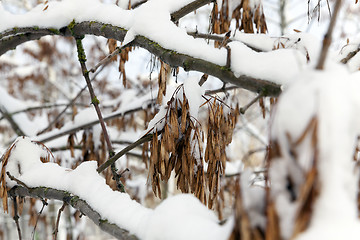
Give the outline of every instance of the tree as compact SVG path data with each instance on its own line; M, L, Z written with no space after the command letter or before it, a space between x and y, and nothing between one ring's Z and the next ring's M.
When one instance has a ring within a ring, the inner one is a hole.
M357 239L360 235L358 216L359 210L358 148L356 147L360 131L356 114L360 104L357 92L358 43L348 41L337 58L327 57L340 7L347 4L335 0L328 27L322 43L309 34L298 31L276 38L270 38L262 1L163 0L102 2L98 1L67 1L43 3L21 15L10 13L0 4L0 69L6 78L1 85L0 110L3 119L1 139L3 149L0 188L4 211L8 211L10 197L15 221L20 239L19 211L24 197L39 198L45 207L48 199L56 199L63 203L53 224L55 240L61 213L69 205L88 217L103 230L120 239L336 239L347 237ZM143 206L146 193L131 192L132 184L138 191L141 185L130 180L137 175L145 175L155 197L166 199L154 210ZM151 52L150 71L159 71L145 78L134 72L139 70L140 60L145 55L141 48ZM242 159L231 152L244 137L237 134L246 130L252 135L241 142L247 147L256 138L256 147L245 152ZM251 111L263 115L262 125L269 123L269 142L257 128L258 123L251 124ZM190 14L199 20L210 19L209 29L201 23L191 32L184 19ZM330 1L308 2L308 17L320 12ZM243 169L250 157L260 151L261 169ZM281 0L279 6L282 34L289 29L284 13L287 1ZM173 182L183 194L167 198L167 182ZM124 154L143 160L143 164L125 164ZM257 101L261 109L248 109ZM129 151L142 145L142 153ZM139 55L136 62L131 62L133 52ZM109 55L104 48L104 37L108 43ZM182 70L198 72L190 77ZM38 216L31 214L36 229ZM114 79L119 73L123 83ZM37 104L26 104L29 99ZM233 209L230 214L223 209ZM158 92L154 98L153 88Z

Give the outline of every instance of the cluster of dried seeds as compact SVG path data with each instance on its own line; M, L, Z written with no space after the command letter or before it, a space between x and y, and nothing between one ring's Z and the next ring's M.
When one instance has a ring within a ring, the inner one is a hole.
M239 113L239 109L232 109L226 106L224 111L224 102L217 98L211 98L206 101L209 109L208 129L207 141L204 158L202 145L204 141L204 133L201 128L201 124L189 114L189 103L181 84L176 90L167 105L165 117L159 121L163 127L158 126L149 145L144 143L143 152L143 157L149 168L148 178L151 183L155 195L161 197L161 181L168 181L173 170L177 179L177 188L186 193L192 193L202 202L212 208L217 201L217 197L220 191L220 176L223 175L227 159L225 149L228 144L232 141L232 135L236 122L237 117ZM204 159L208 165L206 174L204 170ZM147 151L150 150L150 158L147 160Z
M209 194L209 208L213 208L212 207L220 190L220 176L224 174L225 172L226 161L227 159L225 150L227 145L231 143L232 139L233 132L239 113L239 109L237 108L233 110L226 106L224 111L224 104L216 98L208 101L208 129L206 146L205 153L205 160L208 164L207 173L208 184Z
M236 8L230 13L229 6L229 0L223 0L220 10L218 6L215 2L211 15L211 29L213 33L220 34L228 32L229 30L232 19L235 19L236 23L236 28L240 30L244 30L245 33L255 33L255 29L257 33L266 33L267 29L267 26L263 9L262 4L257 4L253 7L249 0L242 0ZM215 43L215 47L218 47L220 43Z

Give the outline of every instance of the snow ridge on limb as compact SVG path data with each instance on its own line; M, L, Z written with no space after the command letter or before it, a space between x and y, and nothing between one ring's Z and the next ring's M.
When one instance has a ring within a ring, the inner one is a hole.
M2 166L2 172L7 172L18 181L6 180L6 188L12 188L9 192L9 196L27 196L39 198L57 199L65 202L79 210L105 231L120 239L159 239L227 239L232 227L232 221L225 225L219 226L217 216L192 195L181 195L167 199L154 210L146 208L130 198L128 194L114 191L106 184L105 179L96 172L97 161L86 161L73 170L62 167L52 162L44 162L40 159L48 153L43 149L44 145L39 145L26 137L19 137L7 153L7 164ZM7 196L2 196L3 200L7 201Z
M256 76L256 74L249 76L246 74L239 75L235 74L231 67L226 65L226 50L214 48L203 41L190 37L184 30L177 27L171 20L173 15L168 12L175 8L179 11L194 3L198 3L197 8L209 1L194 1L182 8L176 4L172 5L167 2L163 8L162 1L153 1L145 3L135 10L129 11L117 8L108 4L102 4L95 2L100 12L108 11L109 18L102 16L98 13L93 16L89 14L94 12L93 7L82 6L86 8L80 16L76 15L77 11L73 9L73 13L70 13L60 19L56 23L52 23L56 14L53 9L66 8L66 4L72 5L67 2L50 5L46 13L40 13L33 11L26 15L39 18L38 22L31 20L28 27L26 24L27 17L21 16L22 21L16 21L5 26L7 29L0 33L0 55L27 41L38 39L43 36L49 35L72 36L79 37L89 34L123 41L129 31L135 35L132 44L146 49L161 59L169 65L173 67L182 67L187 71L193 70L202 72L216 77L225 82L232 83L242 88L255 92L261 92L265 95L270 96L277 96L281 92L280 85L272 81L272 79L263 79ZM145 20L138 19L149 19L149 10L159 10L160 15L151 21L149 28L143 27ZM17 15L12 15L3 11L11 17L17 18ZM119 20L112 18L116 13ZM80 5L81 1L77 1L76 5ZM40 26L33 26L38 23Z

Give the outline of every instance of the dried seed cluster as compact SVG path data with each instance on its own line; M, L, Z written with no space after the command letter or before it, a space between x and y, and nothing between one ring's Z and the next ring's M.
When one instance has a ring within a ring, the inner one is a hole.
M239 114L239 110L237 107L234 111L227 110L229 109L226 105L225 107L227 111L224 111L224 107L223 103L218 101L217 98L208 101L208 127L207 140L205 152L205 160L208 164L207 172L209 195L209 208L213 208L212 207L220 190L220 176L225 173L225 168L227 159L225 150L227 145L231 143L232 139L233 131Z
M162 121L165 123L163 128L154 133L153 139L150 143L150 152L151 152L148 178L151 179L153 192L161 197L160 180L167 181L173 169L177 178L177 186L181 191L187 193L189 192L194 193L204 204L206 201L205 196L203 163L202 159L201 142L203 138L203 133L200 128L200 124L191 118L189 111L189 103L186 97L183 88L181 84L175 91L173 96L167 104L167 110L166 115Z
M232 19L235 19L236 23L236 27L240 30L244 30L245 33L255 33L255 29L257 33L266 33L267 29L267 26L263 9L262 4L257 4L253 7L250 3L250 0L242 0L237 7L230 12L229 7L229 0L223 0L220 10L216 2L214 5L211 16L211 20L212 32L219 34L228 32L229 30ZM218 47L220 43L215 43L215 47Z
M160 181L168 181L173 169L177 178L177 186L182 192L187 193L191 192L206 205L208 199L208 207L212 209L220 191L220 177L224 172L227 158L226 157L225 147L231 142L233 130L235 125L237 116L239 112L238 108L234 110L226 106L224 111L224 103L220 100L216 98L212 98L208 99L207 103L209 110L209 119L207 141L204 158L202 144L204 141L204 133L199 122L190 115L189 110L189 103L181 84L176 90L167 105L166 114L164 118L159 121L163 126L160 130L158 125L150 144L144 146L143 158L148 161L146 151L150 148L149 171L148 179L151 180L153 190L155 194L160 197L161 193ZM206 175L204 171L204 159L208 166ZM209 193L208 198L205 195Z

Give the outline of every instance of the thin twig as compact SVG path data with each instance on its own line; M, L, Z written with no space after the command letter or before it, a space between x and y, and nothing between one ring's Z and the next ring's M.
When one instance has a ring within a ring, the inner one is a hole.
M19 240L22 240L21 229L19 223L19 218L18 213L16 196L13 197L14 211L14 216L13 218L15 222L17 229Z
M327 56L329 46L330 46L332 39L332 33L335 26L336 21L339 10L341 6L341 0L337 0L335 5L332 18L331 18L328 30L324 37L323 42L322 49L320 55L320 57L318 63L316 67L317 70L323 70L325 61Z
M113 149L109 137L102 115L101 111L99 107L99 103L100 103L96 96L89 77L89 71L88 71L85 63L86 61L86 57L84 49L82 43L82 39L80 38L76 38L76 43L78 54L78 59L80 63L83 75L87 84L91 99L91 103L93 104L97 114L101 126L105 141L107 145L108 149L110 155L113 155Z
M360 50L360 47L357 48L357 49L348 53L346 57L341 60L340 62L344 64L347 64L349 60L353 58Z
M61 215L61 214L67 205L65 201L62 206L58 211L58 212L55 228L53 233L54 237L53 235L53 240L56 240L57 239L57 235L58 231L59 223Z
M83 92L87 87L87 85L83 87L78 93L66 106L54 119L51 123L49 123L47 127L36 134L39 135L49 130L53 125L57 123L60 118L66 111L69 107L74 105L76 100L80 97ZM95 80L97 75L100 73L103 68L95 74L90 81L92 81L91 82ZM104 68L107 65L103 65Z
M212 90L208 90L204 93L207 95L215 94L221 92L222 92L226 93L227 91L234 90L240 88L237 86L231 86L229 87L225 87L227 88L222 87L218 89Z
M147 142L151 140L154 134L148 133L133 143L126 147L122 150L109 159L104 163L100 166L98 167L97 172L99 172L99 173L103 171L112 164L118 159L129 151L143 143Z
M6 173L7 175L10 179L11 180L15 181L18 185L20 185L26 188L29 188L25 183L18 179L13 176L7 171Z
M100 101L98 100L96 96L89 77L89 71L88 71L85 63L86 61L86 56L82 43L82 39L80 38L76 38L76 44L78 53L78 57L81 67L83 75L86 81L89 92L91 97L91 101L94 106L95 109L101 126L104 138L107 145L109 156L111 159L114 155L114 152L105 124L99 105ZM117 170L115 164L116 163L112 163L111 169L113 176L113 178L116 182L118 188L121 192L125 192L124 187L120 180L120 176L117 174Z
M36 222L35 223L34 228L32 232L32 237L31 239L33 240L35 236L35 232L39 218L43 211L44 207L48 205L48 203L44 200L42 200L43 205L42 206L42 207L37 216Z
M173 12L171 15L171 20L174 22L178 21L181 18L190 13L207 4L213 2L215 2L215 0L197 0L188 4L177 11Z
M116 48L113 52L109 54L105 57L98 63L92 68L88 71L94 73L95 73L100 66L106 65L110 62L113 57L121 53L121 50L127 47L131 47L132 42L129 43L121 47L116 47Z
M6 120L7 119L10 124L12 128L18 136L24 136L26 135L21 129L19 126L12 117L2 105L0 105L0 112L3 116Z
M245 106L240 108L240 112L241 114L245 114L245 113L250 106L251 106L262 97L263 97L263 94L261 93L257 96L250 102Z
M24 109L11 112L8 112L8 114L12 116L17 114L22 113L38 110L40 110L48 108L59 107L65 106L68 105L64 103L62 104L58 104L54 103L56 104L48 104L36 106L25 108ZM3 116L1 118L0 116L0 120L2 120L6 117ZM82 106L87 106L84 104L76 104Z

